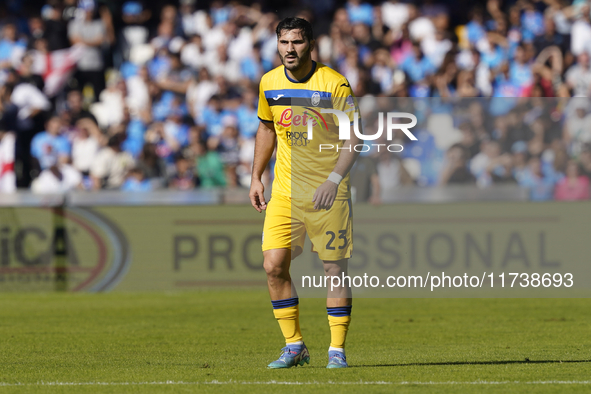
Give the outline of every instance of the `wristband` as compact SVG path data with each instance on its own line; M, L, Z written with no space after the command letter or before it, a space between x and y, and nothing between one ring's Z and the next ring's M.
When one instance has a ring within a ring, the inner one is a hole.
M338 185L339 185L343 178L342 176L335 172L331 172L327 179L328 180Z

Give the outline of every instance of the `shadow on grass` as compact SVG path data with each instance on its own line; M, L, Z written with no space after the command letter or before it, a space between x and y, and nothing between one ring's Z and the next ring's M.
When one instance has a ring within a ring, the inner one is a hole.
M351 365L350 368L361 367L367 368L368 367L394 367L417 366L440 366L473 365L498 365L521 364L539 364L562 363L591 363L591 360L531 360L527 358L523 360L511 360L489 361L456 361L444 362L422 363L407 363L385 364L361 365Z

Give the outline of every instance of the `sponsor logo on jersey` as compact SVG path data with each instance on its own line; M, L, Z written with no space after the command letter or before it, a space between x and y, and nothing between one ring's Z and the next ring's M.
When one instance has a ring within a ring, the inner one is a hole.
M303 115L296 114L298 115L293 116L293 112L291 108L287 108L282 111L279 121L278 120L277 124L284 127L291 127L292 122L294 126L307 126L309 121L311 121L313 127L317 126L318 122L315 115L314 117L311 112L305 111ZM307 107L304 108L308 109Z

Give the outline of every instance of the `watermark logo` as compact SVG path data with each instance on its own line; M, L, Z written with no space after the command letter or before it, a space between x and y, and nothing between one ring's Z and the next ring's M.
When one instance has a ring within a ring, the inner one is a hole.
M413 127L417 125L417 117L411 113L401 112L378 113L378 129L375 134L364 134L360 131L359 122L359 116L358 112L354 112L354 119L352 123L346 112L334 109L320 109L320 113L310 108L304 107L313 114L309 114L306 110L304 117L307 114L313 117L317 123L322 123L328 130L327 123L322 114L331 114L337 117L338 123L340 140L347 140L351 139L351 125L353 125L353 130L356 137L363 141L375 141L382 137L385 130L387 141L393 140L393 132L400 129L411 141L418 141L415 135L409 130ZM370 150L372 146L376 147L380 152L380 147L385 146L389 152L399 152L403 150L402 145L396 144L367 144L357 144L352 148L357 152L366 152ZM338 145L328 144L320 144L319 151L336 149L337 151L341 149ZM313 140L313 123L307 123L307 139ZM410 119L409 123L398 123L400 119ZM386 124L384 128L384 118L386 118Z

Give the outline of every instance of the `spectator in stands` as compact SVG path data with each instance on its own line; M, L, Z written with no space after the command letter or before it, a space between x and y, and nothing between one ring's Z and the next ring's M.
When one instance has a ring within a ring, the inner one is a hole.
M565 76L566 82L574 91L574 96L583 96L587 97L590 95L591 81L591 67L589 59L589 52L583 52L577 56L577 63L571 66L567 71Z
M0 121L0 193L11 193L16 191L16 175L14 171L15 141L15 137L14 133L4 130L5 126Z
M31 189L34 193L43 194L54 194L63 193L83 187L82 186L82 174L74 168L68 164L60 163L43 170L37 178L32 181Z
M52 4L47 4L42 8L41 13L45 27L43 36L47 41L48 50L53 51L68 48L70 44L68 39L67 30L67 23L62 14L63 8L57 1Z
M31 155L38 160L41 169L46 169L52 166L62 163L67 163L69 160L71 148L69 141L62 134L62 122L60 116L54 115L46 122L46 131L37 134L33 139L31 143Z
M173 136L165 131L164 125L161 121L156 123L152 123L145 134L145 138L146 142L155 145L158 156L167 164L172 164L174 155L181 147L177 139Z
M544 31L544 20L543 16L534 6L532 2L528 1L523 3L523 10L521 18L522 29L523 39L526 42L531 42L538 36L542 35Z
M128 110L125 105L125 98L127 94L126 85L120 74L115 72L110 74L108 79L107 88L100 93L99 98L99 102L92 104L91 109L94 114L95 114L99 124L103 128L120 125L125 121L126 113Z
M240 162L240 144L238 131L235 125L231 121L226 124L222 133L219 137L211 137L208 141L208 147L213 150L214 149L218 151L226 173L227 186L233 187L238 186L238 182L236 170L237 167Z
M239 60L230 58L228 54L228 48L225 44L221 44L213 51L208 52L206 59L207 68L210 74L215 77L222 77L229 82L233 84L239 83L242 78Z
M205 53L202 42L202 38L198 34L194 34L189 37L189 42L184 45L180 53L180 58L183 64L189 67L194 70L198 70L205 65Z
M134 167L129 171L125 180L121 186L121 191L141 192L150 191L152 190L152 186L149 180L145 179L143 171L138 167Z
M552 200L554 193L554 188L559 178L554 174L545 174L542 170L542 163L539 156L532 156L528 163L528 167L521 178L517 179L521 187L529 188L530 198L533 201L545 201Z
M361 23L368 25L371 25L373 22L373 9L371 5L367 3L363 3L359 0L349 0L346 4L346 8L349 20L352 24Z
M367 155L361 155L355 162L351 170L350 175L352 194L354 197L354 202L359 203L369 202L375 204L380 203L380 182L375 158Z
M498 159L501 154L501 149L499 143L494 140L485 140L482 144L482 151L473 158L470 163L470 171L481 185L484 186L490 185L491 180L487 171L487 170L491 170L498 165Z
M405 72L413 83L424 85L428 84L427 78L434 74L436 70L435 65L425 56L424 56L419 42L413 42L413 51L411 55L405 58L405 59L400 65L400 69ZM413 96L424 96L426 95L414 93Z
M259 82L261 77L265 72L269 71L273 68L270 62L262 58L261 51L261 45L262 44L258 43L253 46L252 54L248 56L241 60L240 65L240 72L243 77L247 78L251 81L257 83Z
M63 13L62 13L64 21L68 22L74 19L76 16L78 9L77 5L79 1L75 0L64 0L63 3Z
M205 188L218 187L223 187L227 185L226 175L223 163L219 155L215 150L209 149L208 144L202 142L198 143L199 149L196 160L196 172L201 182L201 186Z
M136 74L131 76L125 81L127 94L126 101L130 112L133 117L144 117L150 108L150 96L149 87L151 83L147 67L144 65L139 68Z
M556 186L554 197L557 200L571 201L574 200L585 200L589 199L590 193L590 183L589 178L581 174L581 169L579 164L574 160L569 160L566 171L566 176L560 180Z
M169 66L166 73L161 73L156 80L156 83L160 89L166 92L176 93L184 96L186 93L192 77L192 73L190 69L184 66L181 60L179 53L170 51L168 54L168 62Z
M442 30L437 30L434 37L428 37L424 39L421 43L421 48L426 57L428 58L435 68L439 68L443 62L445 56L452 48L452 42L446 37L446 33Z
M472 173L468 169L467 164L469 157L469 150L461 144L458 143L451 146L448 150L446 156L446 164L441 174L439 185L458 184L475 184L476 179Z
M257 113L257 97L255 93L252 89L246 89L242 98L242 104L238 109L236 115L241 139L252 139L255 137L258 127L260 121L259 121Z
M157 150L157 146L153 143L146 142L143 146L142 151L140 155L138 160L137 167L142 170L142 172L147 179L160 178L164 178L166 175L166 164L162 158L158 155Z
M44 87L44 81L41 75L35 74L33 68L33 56L31 52L28 52L23 55L21 62L17 70L19 75L19 79L21 83L27 83L32 85L36 87L39 91L43 91Z
M479 153L480 149L479 145L480 145L475 136L470 124L466 122L464 122L458 126L459 130L462 132L462 139L459 143L463 148L467 149L467 153L468 155L467 160L469 160Z
M177 190L191 190L200 184L199 178L195 175L194 170L191 166L191 162L181 153L180 153L175 156L175 170L173 174L169 177L167 183L169 188Z
M587 144L582 149L580 156L581 174L585 176L591 180L591 145Z
M88 118L83 118L77 122L76 127L78 131L73 140L72 145L72 164L74 168L82 173L82 175L86 177L90 175L90 170L100 149L100 142L91 132L92 128L97 126Z
M513 167L512 171L514 180L515 178L518 183L521 183L521 180L524 176L527 170L527 165L529 158L527 143L524 141L517 141L511 146L512 159L511 159Z
M195 6L196 0L180 0L180 17L181 19L183 32L185 36L190 36L198 33L198 27L196 26L199 22L195 15Z
M11 23L6 23L2 29L2 34L0 42L0 70L18 66L20 57L24 54L25 48L25 44L17 40L17 29L15 25Z
M379 48L374 53L375 61L371 69L371 77L374 82L379 85L381 91L386 92L390 92L393 88L394 81L393 80L394 73L393 69L394 69L391 57L387 50L383 48Z
M534 40L534 44L537 55L541 52L546 48L552 46L557 46L560 50L563 56L568 50L570 43L568 39L569 37L559 33L556 30L556 23L552 17L546 17L544 21L544 25L545 29L543 35L537 36Z
M498 157L494 164L489 165L487 172L492 184L513 184L517 183L513 173L513 158L511 154L505 153Z
M94 0L81 0L79 4L81 11L84 15L84 19L75 19L70 22L68 26L68 35L72 44L84 44L84 55L77 65L78 70L76 74L76 78L81 89L88 83L92 88L94 100L98 100L99 94L105 89L105 83L104 70L105 66L102 53L102 49L103 44L112 44L114 41L114 33L110 11L105 7L100 8L100 19L94 19L95 13L96 5Z
M591 27L589 11L589 5L584 2L579 2L580 9L576 16L576 21L572 24L571 31L571 51L574 56L578 56L583 53L589 51L589 38L591 34Z
M394 193L400 186L413 184L413 181L398 155L393 154L384 148L378 155L377 172L380 185L380 201L387 201L391 198L389 196Z
M96 159L91 166L90 173L92 180L92 189L97 190L104 188L109 189L118 189L123 183L129 170L133 168L135 164L132 156L127 152L123 151L121 147L125 137L123 133L118 133L109 138L108 144L98 153Z
M566 144L569 148L570 153L576 157L581 152L583 145L591 142L591 114L588 113L589 107L588 98L575 98L570 101L570 105L573 107L573 111L566 118L563 137Z
M123 26L119 35L118 41L119 41L122 60L126 61L129 60L131 50L136 46L144 44L147 42L149 35L149 31L145 23L151 18L151 11L148 9L144 9L143 5L141 1L125 1L122 6L122 18Z
M197 79L193 79L189 85L186 99L189 112L197 124L198 119L202 116L202 112L211 98L219 89L218 85L211 79L206 67L200 69Z
M181 109L177 109L170 112L163 125L164 131L166 134L168 139L174 140L173 146L175 147L174 151L177 152L184 146L188 143L188 139L189 125L183 122L183 114Z
M408 57L413 55L413 44L410 38L410 34L408 30L408 25L404 24L401 29L401 33L399 38L395 39L392 45L390 50L392 58L396 64L400 64Z
M75 89L67 92L66 111L69 113L70 125L75 125L80 119L87 118L92 120L95 124L99 124L98 123L94 115L83 107L83 99L82 92L79 90Z
M197 124L204 126L208 136L217 136L221 134L223 130L223 119L228 113L223 107L221 98L217 95L213 95L209 101L208 106L203 109L201 115L197 121Z
M113 23L104 0L51 0L38 13L32 9L27 21L9 13L2 26L0 41L0 116L7 119L16 135L14 158L19 188L29 184L33 135L44 130L48 110L58 111L64 128L59 134L73 145L72 157L61 153L61 162L71 159L74 167L85 173L92 172L93 153L115 135L123 135L122 151L139 158L138 165L155 188L177 170L173 160L181 151L204 177L203 186L248 185L254 152L252 144L258 126L256 85L262 73L279 64L276 49L278 15L287 5L278 4L277 12L263 13L260 7L214 1L210 6L188 0L155 8L143 0L119 1L117 23ZM567 2L521 0L517 2L486 1L486 8L447 10L450 4L437 0L420 5L392 0L379 3L373 8L362 0L348 0L337 10L331 0L299 14L316 24L318 59L341 71L348 79L357 96L438 97L442 100L411 103L405 111L416 113L421 131L431 116L450 110L450 99L493 95L494 100L453 101L454 111L449 114L457 135L444 144L429 131L422 132L425 137L403 153L421 165L412 171L421 185L473 182L465 167L475 170L480 186L510 181L537 184L558 178L566 170L569 157L580 160L583 175L591 177L591 156L586 147L591 141L588 98L591 94L591 66L589 61L591 29L588 1ZM391 169L395 175L397 164L380 156L378 179ZM66 80L80 49L84 54L75 68L78 85ZM534 174L535 160L528 164L530 155L540 156L542 180ZM129 174L127 165L120 178L128 178L136 189L138 173ZM568 98L574 95L584 97L562 101L535 99L554 96ZM86 85L90 85L101 102L88 105L93 99ZM116 35L118 43L113 54L108 53ZM365 178L365 192L375 185ZM44 178L54 180L55 174L46 171ZM104 75L109 76L108 89L104 90ZM58 163L47 152L48 163ZM518 96L530 98L522 101L509 99ZM148 29L156 27L149 42ZM152 19L150 10L161 9ZM384 178L388 188L393 179ZM463 148L451 146L458 141ZM104 149L95 155L105 156Z
M531 68L531 64L528 64L528 60L526 57L526 52L523 45L519 45L515 51L514 58L510 65L509 73L510 81L520 90L532 83L533 77Z

